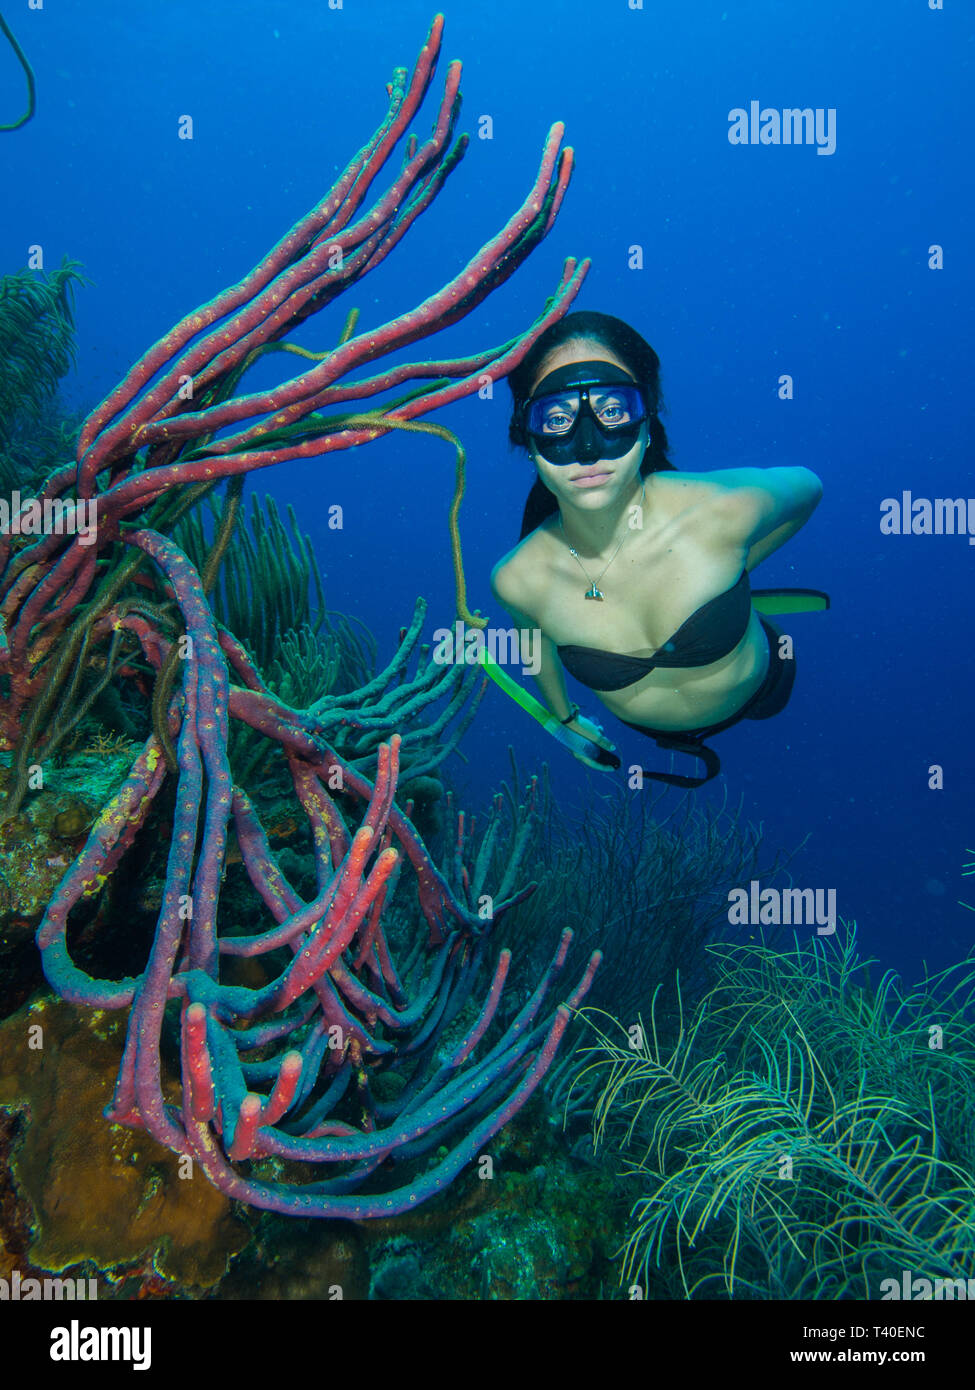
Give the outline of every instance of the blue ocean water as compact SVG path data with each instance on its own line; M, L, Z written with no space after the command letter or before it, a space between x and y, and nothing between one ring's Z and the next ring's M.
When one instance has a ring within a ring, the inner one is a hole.
M464 59L462 127L474 136L464 162L394 254L338 306L304 325L295 340L319 351L336 341L348 306L380 324L431 294L499 229L530 187L548 125L562 119L578 165L557 225L523 268L467 320L408 355L466 354L512 337L538 314L568 254L594 259L577 305L628 319L660 353L674 463L689 470L805 464L823 478L824 500L808 526L759 570L759 583L826 588L832 611L794 620L800 676L788 711L770 724L745 724L720 737L723 782L698 797L738 800L776 848L809 841L792 868L797 884L836 889L839 915L858 920L863 947L908 976L959 959L971 946L975 890L961 873L974 845L971 598L975 549L964 536L882 535L883 499L968 497L972 487L972 67L975 13L962 3L895 0L785 7L770 0L631 5L624 0L463 0L448 7L444 56ZM77 294L78 369L66 386L72 406L90 408L181 315L242 276L316 200L381 119L392 68L412 63L434 12L427 0L345 0L345 4L101 2L71 9L4 7L38 74L38 117L1 146L0 267L17 270L38 244L50 269L69 254L95 283ZM294 504L320 555L330 605L367 621L388 653L418 593L430 600L431 627L453 620L453 592L446 523L454 463L450 449L425 439L395 437L351 453L279 468L250 484ZM492 613L489 569L516 539L531 466L507 447L507 393L466 401L437 416L467 442L469 487L461 518L471 604ZM581 808L603 784L560 750L497 691L489 690L458 778L475 806L509 773L509 742L526 768L548 760L557 797ZM836 148L728 143L730 110L760 106L835 109ZM5 47L0 53L4 119L21 105L20 70ZM606 718L627 763L649 748ZM328 530L327 507L342 504L345 529ZM794 378L794 400L779 399L780 375ZM193 116L193 140L176 138L182 115ZM432 93L416 129L425 135L435 110ZM943 790L929 788L932 766L943 767ZM632 246L642 247L643 269L630 269ZM594 698L579 686L572 692L590 712ZM943 247L943 268L931 268L932 247Z

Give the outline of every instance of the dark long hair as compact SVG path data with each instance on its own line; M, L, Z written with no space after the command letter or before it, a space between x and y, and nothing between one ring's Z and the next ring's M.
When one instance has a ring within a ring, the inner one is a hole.
M536 342L517 368L507 378L513 397L513 410L509 426L509 440L513 446L527 451L528 438L524 428L524 407L529 398L539 364L553 349L570 340L584 338L605 344L617 355L644 390L648 410L649 444L640 467L642 478L656 471L674 470L675 466L667 457L668 439L658 413L664 408L660 387L660 363L656 352L633 328L618 318L593 311L578 311L568 315L550 327ZM558 509L555 497L537 477L525 503L520 536L521 540Z

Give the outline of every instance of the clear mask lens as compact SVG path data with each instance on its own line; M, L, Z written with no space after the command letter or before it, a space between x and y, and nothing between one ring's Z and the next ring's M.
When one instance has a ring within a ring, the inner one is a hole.
M630 426L644 419L646 412L640 391L634 386L593 386L583 388L571 388L530 401L526 424L528 432L536 436L553 439L564 438L574 430L586 401L601 431L609 432Z

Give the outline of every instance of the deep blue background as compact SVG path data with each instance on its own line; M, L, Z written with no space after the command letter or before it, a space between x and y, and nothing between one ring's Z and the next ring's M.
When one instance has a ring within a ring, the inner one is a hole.
M463 129L492 117L493 140L474 139L464 164L387 262L331 312L305 326L298 340L321 349L333 342L351 303L373 324L414 306L494 234L528 191L548 124L563 119L579 164L556 229L516 277L434 349L469 352L501 341L529 323L555 285L565 255L591 255L595 264L577 305L626 316L660 352L674 460L686 469L807 464L824 478L825 498L809 527L758 572L757 584L805 584L830 590L832 613L795 619L801 675L788 713L770 725L744 725L719 739L727 790L781 847L811 836L794 869L798 884L836 888L841 916L858 919L864 946L912 976L922 961L945 964L968 951L975 919L956 900L975 897L960 868L975 840L971 801L973 767L971 597L975 551L963 538L881 537L878 506L886 495L972 495L973 9L957 0L932 13L925 0L826 0L626 4L626 0L457 0L448 7L445 56L465 59ZM382 117L392 67L413 62L434 10L429 0L346 0L341 11L316 3L97 0L35 11L8 0L3 9L38 72L39 114L24 130L0 137L0 271L22 267L29 244L41 243L49 269L70 254L96 283L78 294L79 368L66 390L72 404L89 408L180 315L237 279L314 203ZM421 592L438 624L453 617L446 515L452 484L452 453L444 445L399 436L345 455L256 475L252 484L294 502L320 550L330 605L366 619L386 653ZM507 392L490 402L469 401L438 416L468 443L470 486L462 517L471 604L492 611L487 574L514 541L531 469L506 446ZM572 805L598 784L492 689L456 773L475 803L507 775L509 741L528 765L549 758L558 795ZM728 111L756 99L764 106L837 107L837 153L825 158L809 147L734 147L727 141ZM22 77L6 47L0 53L1 120L22 109ZM344 504L345 532L324 529L325 507ZM623 761L636 761L649 749L622 730ZM795 377L795 401L777 400L779 373ZM927 790L929 764L945 766L945 790ZM927 269L930 244L945 246L945 270ZM627 269L627 247L643 245L645 269ZM177 140L177 119L193 116L194 141ZM431 95L416 128L425 135L434 114Z

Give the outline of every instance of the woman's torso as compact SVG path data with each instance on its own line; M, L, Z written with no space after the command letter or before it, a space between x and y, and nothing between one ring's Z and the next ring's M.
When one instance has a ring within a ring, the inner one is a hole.
M587 577L568 548L557 516L544 523L512 553L510 577L524 594L524 610L556 647L567 646L652 658L703 605L734 588L746 563L747 548L729 540L717 500L727 492L704 475L658 474L648 479L643 528L631 530L599 583L604 601L585 600ZM656 668L622 689L606 691L592 684L604 705L620 719L654 728L677 730L703 727L733 716L759 688L769 665L767 640L758 617L752 612L741 638L727 654L705 666ZM595 578L605 561L582 557L586 571Z

